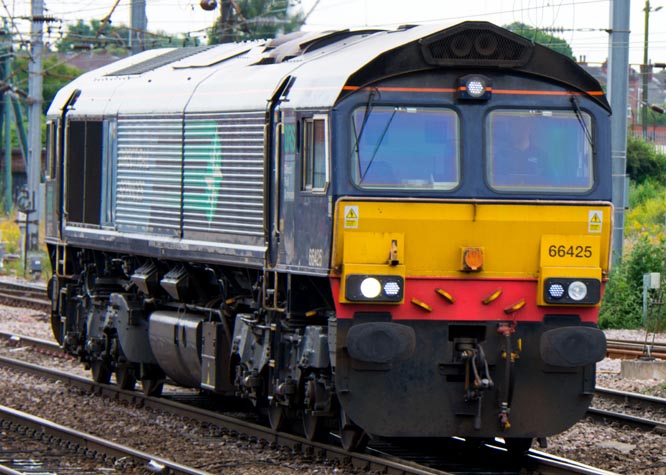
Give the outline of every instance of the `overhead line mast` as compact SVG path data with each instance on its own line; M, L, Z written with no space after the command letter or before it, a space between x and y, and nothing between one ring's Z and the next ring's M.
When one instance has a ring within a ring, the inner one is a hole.
M39 192L42 148L41 131L43 96L43 70L42 66L43 50L43 25L45 21L43 0L32 0L31 7L31 51L28 69L28 141L27 198L27 202L23 211L27 213L25 248L24 252L37 249L39 240L39 228L37 222L42 211L38 197L42 195Z

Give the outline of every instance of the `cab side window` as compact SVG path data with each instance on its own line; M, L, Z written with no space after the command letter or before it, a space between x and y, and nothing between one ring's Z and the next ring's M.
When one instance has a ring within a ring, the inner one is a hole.
M302 125L302 190L309 191L325 191L328 180L328 144L327 121L325 116L314 116L311 118L304 119Z

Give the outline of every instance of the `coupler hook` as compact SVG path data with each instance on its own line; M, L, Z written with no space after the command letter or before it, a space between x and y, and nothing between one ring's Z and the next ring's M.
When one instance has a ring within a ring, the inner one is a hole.
M462 353L462 358L465 362L465 401L477 401L477 412L475 418L474 427L477 431L481 429L481 415L483 392L493 387L494 383L490 376L488 364L483 349L480 345L465 349Z
M501 323L498 328L498 333L504 337L506 347L503 356L505 361L504 384L502 390L502 396L500 404L500 411L498 415L500 427L503 431L510 429L511 425L509 418L510 410L510 405L513 393L513 377L512 370L515 360L520 356L512 351L512 346L511 337L515 332L515 324L511 325L506 323Z

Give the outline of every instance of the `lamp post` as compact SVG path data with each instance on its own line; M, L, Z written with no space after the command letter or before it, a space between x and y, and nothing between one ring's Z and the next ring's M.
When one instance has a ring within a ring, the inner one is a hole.
M641 121L642 125L643 139L647 141L647 106L644 104L648 104L648 78L649 74L648 55L649 20L649 15L650 11L658 11L663 7L659 6L652 10L650 5L650 1L646 0L644 9L645 13L644 26L644 52L642 68L642 101L643 103Z

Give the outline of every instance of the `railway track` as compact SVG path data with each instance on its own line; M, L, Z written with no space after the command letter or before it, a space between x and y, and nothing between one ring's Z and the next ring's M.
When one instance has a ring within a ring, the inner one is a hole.
M652 342L648 339L645 341L632 341L613 339L607 339L607 356L614 358L629 359L634 359L644 357L660 359L666 359L666 343Z
M150 471L161 473L169 473L175 475L210 475L209 473L149 454L67 427L52 422L5 406L0 406L0 425L5 431L10 430L35 440L43 442L46 450L54 446L64 448L69 452L85 458L97 460L96 464L102 467L112 466L117 469L124 470L130 467L144 467ZM24 472L5 466L10 470L20 474ZM74 467L73 473L78 472L80 467ZM34 450L30 456L35 459ZM47 473L43 469L38 473ZM75 461L74 465L81 464ZM41 453L37 457L42 457Z
M601 387L596 387L593 407L588 410L588 414L594 419L628 425L646 431L654 431L661 434L666 434L666 399L635 393L615 390ZM622 407L622 412L612 409L618 406Z
M15 281L0 280L0 304L16 307L36 309L45 313L50 312L51 304L48 298L46 284Z
M384 473L425 475L455 473L495 473L496 468L501 466L500 474L524 473L526 467L534 473L544 474L594 474L605 475L610 473L540 452L532 450L523 458L508 457L500 442L474 448L474 453L459 441L450 441L453 445L447 452L463 454L453 461L450 456L442 458L443 447L440 440L437 446L424 444L419 448L381 444L373 447L366 453L348 453L335 444L314 443L296 435L274 431L267 427L221 413L202 409L180 401L193 399L192 394L174 393L167 392L163 398L151 398L135 391L125 391L111 385L96 384L90 380L54 370L7 358L0 358L0 365L36 375L40 377L62 381L83 391L181 416L215 426L226 433L235 434L244 439L257 441L263 445L288 448L295 453L304 453L319 459L346 466L358 471ZM487 464L479 465L479 459L492 464L492 470ZM29 340L23 338L24 345Z

